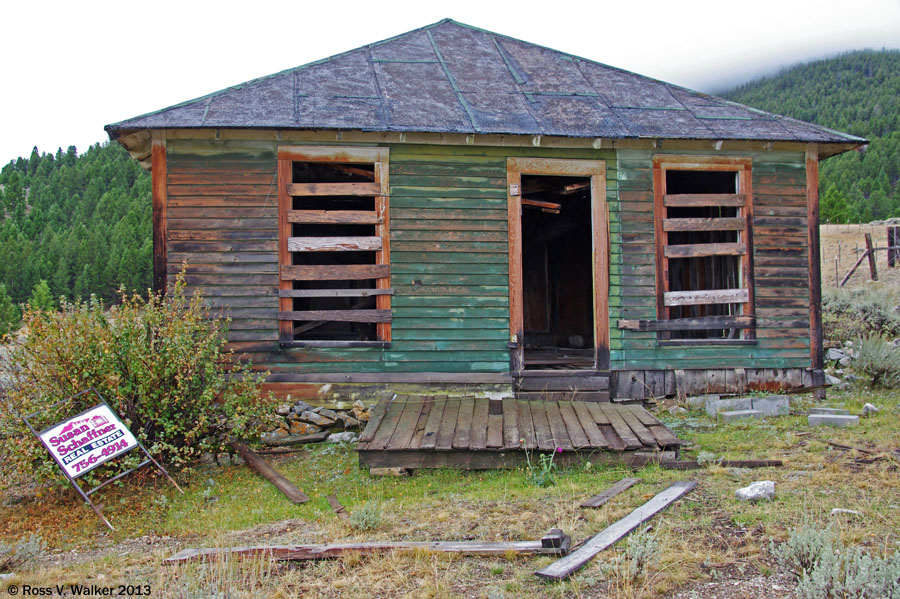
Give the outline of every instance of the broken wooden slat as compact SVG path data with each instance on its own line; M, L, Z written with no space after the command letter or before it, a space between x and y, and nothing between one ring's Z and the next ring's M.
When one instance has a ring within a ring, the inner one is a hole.
M654 435L647 427L643 425L633 412L628 409L619 409L618 413L629 427L642 443L646 447L657 449L657 444L656 439Z
M435 450L449 450L452 448L453 440L460 404L459 400L454 399L452 400L447 400L440 425L436 437Z
M383 220L373 211L341 210L287 210L287 222L291 223L306 224L379 224Z
M426 423L422 439L419 446L423 449L434 449L437 435L442 419L446 403L446 399L442 399L435 397Z
M645 332L724 329L733 328L747 328L755 326L757 319L753 316L709 316L693 318L682 318L666 320L635 320L621 319L616 322L619 329Z
M584 501L580 507L587 508L593 508L600 507L608 502L612 498L628 489L632 486L640 481L640 479L634 478L623 478L607 489L600 493Z
M229 445L236 450L249 466L262 476L271 482L289 499L295 503L300 504L309 501L309 497L293 484L273 468L261 457L251 450L243 443L239 441L232 441Z
M394 396L394 400L390 403L386 412L372 439L369 443L366 449L377 450L384 450L389 443L400 419L407 397L404 395Z
M434 397L429 395L422 398L422 408L415 426L414 433L408 444L408 448L413 449L418 449L421 445L422 439L424 438L425 428L427 424L434 401Z
M292 297L364 297L384 295L393 295L393 288L387 288L385 289L297 289L279 290L279 297L283 298Z
M561 210L561 204L535 200L524 198L520 201L523 206L529 206L541 208L546 210L557 211Z
M339 501L334 494L326 496L326 498L329 504L332 508L334 513L344 522L349 523L350 517L345 508Z
M559 401L557 404L572 446L576 449L590 446L589 441L581 425L573 407L572 402L568 401Z
M363 448L364 445L372 440L384 417L390 404L397 395L392 393L390 398L379 401L371 412L369 421L367 425L360 436L358 443L358 448Z
M288 195L293 196L375 196L381 194L381 184L376 182L358 182L356 183L294 183L287 186Z
M345 236L341 237L288 237L288 252L323 252L346 251L382 251L382 238L377 236Z
M324 310L290 311L278 312L278 320L303 321L314 321L359 322L371 323L376 322L391 322L392 318L392 310L363 309L356 310Z
M668 194L663 197L663 204L667 207L691 207L714 206L743 207L746 203L743 195L739 194Z
M742 230L746 228L746 219L738 217L724 217L722 218L668 218L663 220L663 230L667 232L672 231L713 231Z
M487 448L501 448L503 445L503 418L502 414L489 414L488 418L487 437Z
M698 305L707 304L742 303L749 301L749 291L746 289L725 289L721 290L685 291L666 292L664 295L664 302L666 306Z
M601 448L608 447L608 443L600 431L585 402L573 402L573 408L578 418L584 432L591 446Z
M421 412L424 407L424 397L416 395L405 396L403 410L395 430L386 448L387 449L407 449L413 437Z
M597 554L611 546L672 503L696 487L697 483L693 481L680 481L673 484L622 519L616 522L590 539L576 551L536 572L539 577L556 580L561 580L567 577L582 567Z
M609 405L610 406L599 405L600 410L604 412L616 433L625 445L627 449L636 449L641 448L643 444L634 433L619 413L615 406Z
M684 258L708 256L729 255L744 255L747 251L745 243L698 243L693 244L666 245L664 248L664 255L668 258Z
M386 264L376 265L355 264L351 265L314 265L310 266L294 265L281 265L281 280L353 280L385 278L390 276L390 266Z
M323 431L325 432L303 435L288 435L283 437L268 439L264 442L267 445L278 447L303 444L308 443L315 443L324 441L330 433L327 431ZM260 450L258 453L262 454L269 453L282 453L271 450Z
M365 554L410 551L443 552L470 555L495 555L502 556L510 553L520 555L566 555L570 545L570 537L557 529L551 531L540 540L532 541L446 541L424 542L373 542L355 543L235 547L230 548L184 549L166 559L168 563L181 562L201 559L210 560L225 556L242 558L259 556L280 561L292 561L333 559L347 553Z

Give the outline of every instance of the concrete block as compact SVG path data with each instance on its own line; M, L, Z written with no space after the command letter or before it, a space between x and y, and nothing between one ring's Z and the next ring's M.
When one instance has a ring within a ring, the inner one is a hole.
M688 405L689 406L694 409L701 409L705 408L706 402L710 400L719 400L720 396L716 394L708 394L704 395L687 396L685 400Z
M810 414L808 417L808 425L811 427L826 426L845 427L858 425L859 417L855 415L831 414Z
M845 409L833 408L818 407L816 408L811 408L808 413L812 415L848 415L849 411Z
M719 412L717 416L725 422L734 422L743 419L754 418L758 419L763 417L763 411L749 409L747 410L740 410Z
M753 410L752 399L748 397L742 398L714 399L708 399L705 403L705 409L707 414L711 417L715 418L718 413L726 411L732 411Z
M752 409L761 411L766 416L781 416L788 415L790 410L790 405L789 396L785 395L779 395L775 396L757 397L752 399Z

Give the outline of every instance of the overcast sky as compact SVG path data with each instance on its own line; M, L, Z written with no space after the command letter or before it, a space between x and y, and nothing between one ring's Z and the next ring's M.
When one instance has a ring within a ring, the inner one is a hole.
M180 0L58 2L46 0L5 4L0 46L4 84L0 99L0 164L29 153L35 144L44 152L75 144L81 153L92 143L107 139L103 126L411 30L446 17L697 90L715 91L798 62L862 48L900 48L900 0L755 0L748 2L693 0L631 0L627 2L548 0L540 3L479 1L358 2L354 0L331 2L247 0L207 2Z

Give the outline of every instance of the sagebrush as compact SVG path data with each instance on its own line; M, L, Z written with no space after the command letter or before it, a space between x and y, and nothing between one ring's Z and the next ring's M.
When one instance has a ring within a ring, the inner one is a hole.
M70 303L62 300L59 312L27 311L23 319L28 334L11 346L8 369L13 381L5 404L0 411L0 426L7 434L0 443L13 468L38 478L56 477L48 454L26 429L19 415L29 414L92 386L101 394L151 452L172 466L184 466L207 450L221 447L228 439L253 436L258 425L267 423L266 409L259 387L266 373L254 373L225 349L228 321L208 313L199 294L187 297L183 277L179 277L167 295L123 295L121 303L107 310L98 299ZM44 422L34 422L38 428L59 421L96 402L96 398L87 396L88 405L67 405L43 413Z
M858 338L873 335L900 337L900 313L897 309L900 302L900 292L892 287L866 287L858 289L839 289L823 290L823 325L824 337L829 341L840 344Z
M42 554L46 549L46 545L40 536L32 534L31 536L21 538L14 542L10 542L0 541L0 573L9 571L24 565Z
M884 337L876 335L872 335L858 340L854 344L855 350L853 366L856 371L865 374L869 377L872 386L893 387L900 384L900 348L896 347Z

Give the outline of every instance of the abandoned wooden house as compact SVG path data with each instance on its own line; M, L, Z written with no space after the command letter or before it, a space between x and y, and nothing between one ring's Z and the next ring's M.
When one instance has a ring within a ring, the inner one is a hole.
M231 317L230 344L257 367L269 370L268 389L300 398L322 387L448 393L457 388L484 397L607 399L635 399L684 393L813 387L823 382L818 223L818 161L861 146L866 140L743 106L447 19L418 30L106 127L108 134L153 172L154 284L163 289L186 263L188 289L201 289L209 304Z

